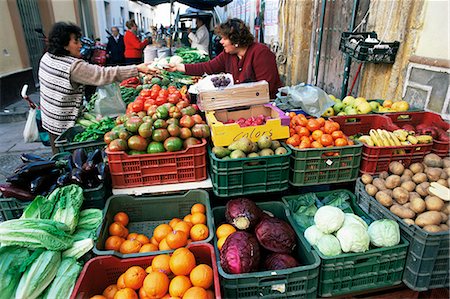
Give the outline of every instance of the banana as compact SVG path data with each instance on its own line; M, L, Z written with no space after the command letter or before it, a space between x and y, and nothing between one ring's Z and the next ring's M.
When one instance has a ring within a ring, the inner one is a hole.
M410 135L407 137L407 140L412 144L416 144L418 143L418 139L414 136Z
M390 146L390 145L389 141L385 138L383 131L384 130L378 129L377 128L377 132L380 137L381 141L383 142L383 146Z
M405 141L407 140L408 132L405 130L400 129L393 131L393 134L401 141Z
M378 135L375 129L371 129L369 132L369 134L375 146L383 146L383 144L380 139L379 141Z
M408 141L401 141L401 145L410 145L412 144Z
M371 136L367 135L364 135L360 137L359 136L358 140L364 143L369 146L375 146L375 145L372 139L371 140Z
M391 138L394 142L395 145L397 146L401 146L400 140L397 137L393 132L388 132Z
M385 137L388 141L391 147L392 146L396 146L395 142L392 139L388 131L384 130L382 130Z
M432 136L426 135L418 135L420 136L415 136L415 137L418 141L418 143L423 144L427 144L432 142L433 140Z

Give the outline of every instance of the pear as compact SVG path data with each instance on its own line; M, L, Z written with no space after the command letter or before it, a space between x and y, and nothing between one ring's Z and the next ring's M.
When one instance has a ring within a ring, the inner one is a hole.
M247 158L252 158L259 157L259 154L255 152L253 152L249 154L248 153ZM260 163L258 162L250 162L247 164L252 165L257 165Z
M218 158L222 158L226 156L229 156L231 152L229 149L220 146L216 146L212 148L212 153L214 153Z
M270 156L274 155L274 151L272 149L268 148L261 150L259 153L260 156Z
M281 146L280 142L276 140L272 141L271 149L275 151L275 150Z
M372 106L367 102L363 102L359 104L356 109L357 109L358 114L366 114L372 111Z
M243 137L238 140L234 142L228 146L228 149L232 151L236 150L240 150L245 153L249 153L252 151L253 147L253 143L250 139L246 137Z
M283 155L287 153L287 151L284 147L280 147L275 150L275 155Z
M255 152L259 151L259 148L257 143L255 142L252 143L252 148L251 152Z
M341 102L336 102L333 107L333 109L335 113L336 114L337 114L343 110L344 108L344 104Z
M231 159L244 158L246 157L246 155L243 151L239 150L233 150L235 151L231 152L230 157Z
M258 146L261 150L263 149L270 148L272 144L272 140L269 136L265 135L263 135L258 139L257 144L258 142Z
M346 96L342 101L342 103L346 106L352 106L355 99L354 97L350 96Z

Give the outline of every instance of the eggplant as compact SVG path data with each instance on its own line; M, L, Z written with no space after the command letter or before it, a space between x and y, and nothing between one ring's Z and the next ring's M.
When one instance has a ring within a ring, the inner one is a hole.
M68 173L63 174L58 177L56 181L57 185L60 186L64 186L70 183L71 177L71 173L68 172Z
M102 163L97 164L96 169L97 167L97 178L100 182L104 182L105 181L105 177L107 173L107 165L105 163L101 162Z
M2 193L4 197L10 197L25 201L29 201L34 199L34 195L33 195L29 192L11 185L9 184L0 184L0 190Z
M32 194L36 194L39 189L40 189L42 185L45 180L45 176L38 176L30 182L30 191Z
M52 193L58 186L57 184L54 184L49 187L51 188L47 188L49 189L44 191L40 194L43 196L47 196L47 195Z
M30 182L28 179L18 176L20 175L14 174L16 175L11 176L6 179L6 182L8 182L12 184L14 186L24 190L28 190Z
M71 173L71 181L74 183L81 185L83 184L83 171L79 168L74 168Z
M97 164L102 162L103 160L102 151L101 149L97 149L89 154L92 154L88 157L87 162L93 161L91 162L96 165Z
M82 170L86 172L92 172L95 168L95 163L94 165L93 161L87 161L85 162L82 167Z
M83 165L86 161L87 159L84 149L80 148L75 150L72 155L74 165L81 170Z
M39 194L43 191L47 190L50 186L51 185L55 183L55 181L60 174L60 173L59 169L54 169L50 171L50 172L37 177L31 181L30 186L30 192L34 194Z
M37 155L26 153L22 153L20 157L21 159L24 163L40 161L45 161L48 160Z
M75 166L73 162L72 154L71 156L70 154L67 159L67 163L68 162L66 167L68 171L68 172L72 172L72 171Z
M25 167L21 167L20 171L16 174L22 177L26 177L30 178L37 175L47 172L55 168L56 166L56 162L54 161L47 160L45 161L39 161L27 163L26 162Z

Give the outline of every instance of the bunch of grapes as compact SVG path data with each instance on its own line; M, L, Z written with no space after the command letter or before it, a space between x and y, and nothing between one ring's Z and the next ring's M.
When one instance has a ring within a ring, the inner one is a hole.
M223 75L219 75L211 78L211 82L213 83L214 87L218 88L220 87L224 87L228 86L231 82L231 80L227 77Z

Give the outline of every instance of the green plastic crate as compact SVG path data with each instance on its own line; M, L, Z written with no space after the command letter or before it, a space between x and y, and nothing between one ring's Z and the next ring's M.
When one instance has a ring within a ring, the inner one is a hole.
M307 242L302 235L297 234L297 242L296 251L294 255L301 265L297 267L281 270L275 270L237 274L229 274L224 271L220 264L220 254L216 245L215 247L216 255L221 284L223 298L316 298L317 294L318 273L320 260L315 252L306 250ZM283 203L279 202L256 203L262 209L271 212L275 216L290 223L294 227L289 211ZM214 224L215 228L226 222L225 217L225 206L213 208ZM286 290L282 292L277 290L279 288ZM214 245L218 244L215 236Z
M407 251L409 242L401 237L401 242L396 246L380 248L370 246L369 250L363 253L345 253L335 256L330 257L324 255L314 247L313 251L317 253L321 260L319 282L318 295L322 297L336 296L350 293L382 288L397 285L401 283L405 264ZM321 199L334 192L341 191L348 193L351 199L350 205L354 213L359 216L367 222L371 223L373 219L363 211L359 207L356 203L355 195L346 190L336 190L332 191L317 192L316 195ZM299 196L297 195L283 197L283 200L286 204L290 200ZM304 229L295 223L295 228L303 235Z
M101 149L105 147L106 144L103 139L93 141L77 142L73 142L73 138L74 138L76 134L83 132L85 128L81 126L73 126L75 127L69 128L56 138L55 143L56 147L60 153L67 152L73 152L75 149L82 148L86 151L86 153L94 151L97 149Z
M16 219L20 217L22 215L23 211L31 202L23 202L18 200L14 198L0 198L0 223L7 220Z
M450 232L429 233L416 225L409 226L400 218L392 213L378 202L375 198L371 197L365 190L364 184L358 179L356 185L356 190L357 202L363 210L370 214L374 219L387 218L392 219L398 222L400 227L402 236L409 241L410 245L403 277L403 282L411 289L418 291L425 291L429 289L444 288L448 288L450 279L449 269L450 243Z
M290 170L289 183L294 186L303 186L344 182L356 180L358 176L361 159L362 147L364 145L356 140L354 145L339 147L325 148L297 149L289 145L292 151L290 162Z
M282 191L288 189L289 165L289 157L292 152L285 144L281 145L287 150L287 154L250 158L244 158L224 160L216 157L212 152L210 147L208 147L208 152L210 159L210 175L213 186L214 194L220 197L239 196L250 194L274 192Z
M104 211L104 216L102 224L97 233L98 238L95 246L93 250L96 255L114 255L123 258L131 258L173 252L173 250L149 252L143 253L123 254L119 252L104 249L104 244L109 235L108 228L113 222L114 215L119 212L124 212L129 216L130 222L127 227L130 233L134 232L144 234L150 238L153 234L154 228L163 223L169 223L172 218L182 218L190 213L191 207L196 203L202 203L206 208L207 225L209 230L209 234L208 238L202 241L191 242L193 244L208 243L212 240L214 233L212 215L208 193L203 190L191 190L186 193L181 195L162 196L152 197L134 197L126 195L115 195L110 197L107 201Z

